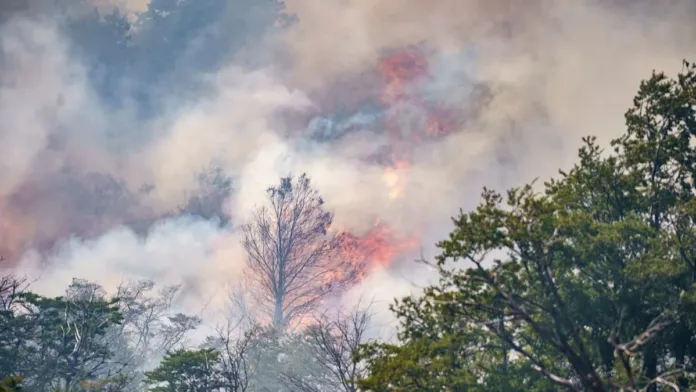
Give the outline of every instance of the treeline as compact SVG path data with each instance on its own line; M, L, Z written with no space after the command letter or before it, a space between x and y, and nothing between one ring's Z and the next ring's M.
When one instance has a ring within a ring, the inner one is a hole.
M182 341L185 335L201 322L197 318L171 312L171 303L177 291L177 287L165 287L153 296L154 283L149 281L133 282L119 286L115 297L109 297L99 285L82 280L74 280L61 297L44 297L27 290L27 280L6 276L0 282L0 375L22 376L24 388L34 391L65 391L94 389L90 383L98 382L107 390L122 390L143 378L136 373L151 359L162 355Z
M0 383L0 390L55 391L258 391L263 390L276 391L357 390L355 383L360 368L351 356L363 341L369 318L368 309L359 309L343 314L339 312L317 315L303 328L296 332L273 325L263 326L245 318L231 319L223 325L199 347L186 349L186 336L201 323L198 318L171 311L178 287L165 287L155 292L152 281L135 281L120 286L115 296L108 296L99 285L75 278L64 296L48 298L28 291L24 280L6 276L0 282L0 374L10 376Z
M243 228L243 243L248 255L248 278L238 300L259 314L221 328L198 348L183 349L184 337L201 322L197 318L171 312L176 288L165 288L155 295L152 281L124 284L112 298L97 285L77 279L59 298L46 298L25 290L26 282L6 276L0 289L0 373L23 378L7 379L1 388L17 391L19 381L29 391L113 390L198 391L462 391L696 391L696 66L685 62L683 71L674 80L658 72L642 83L626 118L627 129L605 152L593 137L585 138L576 166L542 185L529 184L502 194L485 189L478 207L455 218L451 236L438 244L443 253L431 264L440 271L440 281L420 295L398 300L392 309L399 320L398 340L392 343L365 340L369 320L369 309L318 317L319 304L326 296L352 284L359 271L347 269L341 259L342 235L330 231L331 216L306 176L282 179L279 185L268 190L269 200ZM156 365L147 362L162 357Z

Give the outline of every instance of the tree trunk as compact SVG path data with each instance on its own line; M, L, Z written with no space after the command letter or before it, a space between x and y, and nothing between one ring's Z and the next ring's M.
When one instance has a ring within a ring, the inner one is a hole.
M657 376L657 357L655 349L654 344L649 344L645 346L644 355L644 361L643 370L645 375L648 380L654 380ZM654 383L646 389L646 392L657 392L657 385L658 384Z
M275 305L273 319L273 325L277 327L281 327L284 323L283 304L283 299L282 295L276 295L275 301Z
M691 335L690 331L685 325L680 323L674 335L673 348L677 367L683 367L685 363L685 360L688 347L688 342ZM688 378L683 375L678 377L678 386L684 390L688 390L689 384Z

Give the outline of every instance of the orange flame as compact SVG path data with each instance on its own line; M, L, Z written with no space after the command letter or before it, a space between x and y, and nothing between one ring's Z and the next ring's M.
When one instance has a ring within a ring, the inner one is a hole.
M395 199L403 196L405 191L407 180L406 174L410 167L410 163L403 160L395 160L395 161L392 167L387 167L383 175L383 180L389 189L389 193L388 195L390 199Z
M397 258L405 255L420 245L420 238L417 236L398 236L394 229L378 220L373 226L365 235L359 236L346 232L342 232L339 250L342 258L355 267L357 267L361 280L371 269L389 266Z
M379 67L386 81L386 85L381 97L382 103L388 106L392 106L401 102L407 102L423 110L427 115L427 121L424 129L411 134L410 140L403 136L397 119L394 115L387 117L387 131L392 150L392 165L386 168L383 177L390 199L395 199L403 196L408 182L408 173L411 166L410 153L414 143L426 137L436 137L448 134L454 130L455 124L446 111L431 107L417 94L414 88L430 77L428 60L424 53L417 49L408 49L408 50L382 58L379 63Z
M405 52L399 53L383 58L378 66L387 80L387 85L382 95L382 102L388 104L406 97L406 85L428 76L428 62L423 53L417 50L411 50Z
M428 126L424 131L429 135L446 134L454 131L455 124L450 114L444 110L433 107L424 100L414 91L409 91L411 87L417 87L418 83L426 81L430 78L429 63L425 54L417 49L409 49L409 50L382 58L379 63L379 68L387 82L381 97L382 104L390 106L401 101L406 101L424 110L428 115Z

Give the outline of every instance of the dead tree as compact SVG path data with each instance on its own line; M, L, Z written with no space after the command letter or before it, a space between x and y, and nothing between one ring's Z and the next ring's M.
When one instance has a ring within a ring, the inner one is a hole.
M262 331L260 327L255 325L245 330L240 330L242 323L228 321L226 327L221 327L217 328L217 336L210 338L209 343L220 352L220 375L224 391L233 392L245 392L251 389L252 380L258 367L259 357L256 346L259 344L259 337Z
M28 288L29 284L26 278L21 278L10 274L11 275L6 275L0 276L0 312L4 311L8 312L12 310L13 306L17 299L19 294L23 292ZM2 262L4 258L0 257L0 262Z
M358 391L356 380L364 375L364 366L354 358L359 347L367 342L366 334L372 314L369 307L362 309L357 307L347 313L338 312L334 315L323 314L314 318L314 322L303 332L303 343L313 363L317 365L307 372L294 373L290 372L282 374L282 380L289 389L304 392L320 392L326 390L348 392L354 392Z
M324 209L324 201L310 184L310 179L304 174L298 178L282 177L279 186L267 189L269 205L259 207L249 222L242 227L243 237L242 244L248 256L248 272L255 299L265 312L270 315L275 326L284 326L303 317L331 292L344 287L356 278L356 273L348 263L343 263L339 251L342 236L338 233L328 233L334 215Z

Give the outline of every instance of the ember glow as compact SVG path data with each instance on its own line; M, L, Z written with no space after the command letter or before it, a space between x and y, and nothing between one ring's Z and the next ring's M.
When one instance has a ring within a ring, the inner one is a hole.
M411 156L418 143L431 139L445 136L456 129L456 125L448 110L434 106L426 102L420 95L419 88L431 78L428 59L423 51L418 48L408 48L403 51L383 57L379 62L379 67L386 83L380 98L388 113L385 125L391 148L391 158L390 163L385 169L383 177L390 199L395 199L403 197L408 181L408 177L411 166ZM412 123L403 123L402 114L397 107L406 105L409 110L425 116L425 121Z
M385 170L383 177L385 183L388 189L389 197L391 199L395 199L403 197L406 185L408 170L410 169L410 165L408 161L394 160L393 166L387 167Z
M419 90L431 78L428 58L422 50L410 47L379 59L378 68L384 81L384 87L379 97L385 116L382 126L389 142L388 147L379 161L386 162L382 177L389 200L395 200L405 197L408 190L409 175L412 167L412 153L419 145L433 139L444 137L455 130L456 126L447 109L436 107L423 99ZM377 219L372 228L365 235L356 235L349 232L342 232L341 257L359 268L363 275L376 268L388 268L394 261L414 255L421 243L420 236L399 236L387 221ZM424 116L424 121L417 121L413 123L403 123L402 113L399 108L406 105L408 110Z
M386 87L381 96L381 101L387 104L403 99L407 99L407 90L411 84L416 83L429 75L428 61L424 54L418 49L408 49L408 50L384 57L379 61L379 67L383 74L386 81Z
M341 233L341 244L339 249L342 258L351 264L358 267L358 271L361 271L361 279L372 270L378 268L386 268L395 260L401 257L413 254L414 250L417 250L421 242L419 236L400 236L389 226L377 220L373 226L366 234L359 236L346 232Z
M382 181L386 198L393 202L408 198L409 180L413 166L414 152L425 144L441 140L456 131L459 124L451 114L451 110L435 102L429 102L423 96L423 88L432 82L429 54L417 47L408 47L384 56L376 62L374 68L380 76L381 88L374 91L376 95L363 97L366 102L377 102L381 115L374 117L376 122L368 125L387 142L385 147L372 155L362 157L370 164L379 166L382 171ZM421 245L420 235L402 234L391 226L391 222L385 219L378 219L364 235L341 229L340 258L357 267L361 274L360 279L373 270L387 268L397 261L414 259ZM307 121L306 130L313 124L323 124L328 127L341 128L329 120L332 108L328 107L328 113ZM351 132L350 126L344 126L342 131L346 134ZM337 129L324 130L323 134L330 134ZM340 280L342 274L338 271L335 280ZM359 117L362 113L356 111L353 117ZM418 232L409 227L408 233ZM408 117L415 117L413 121L408 121Z

